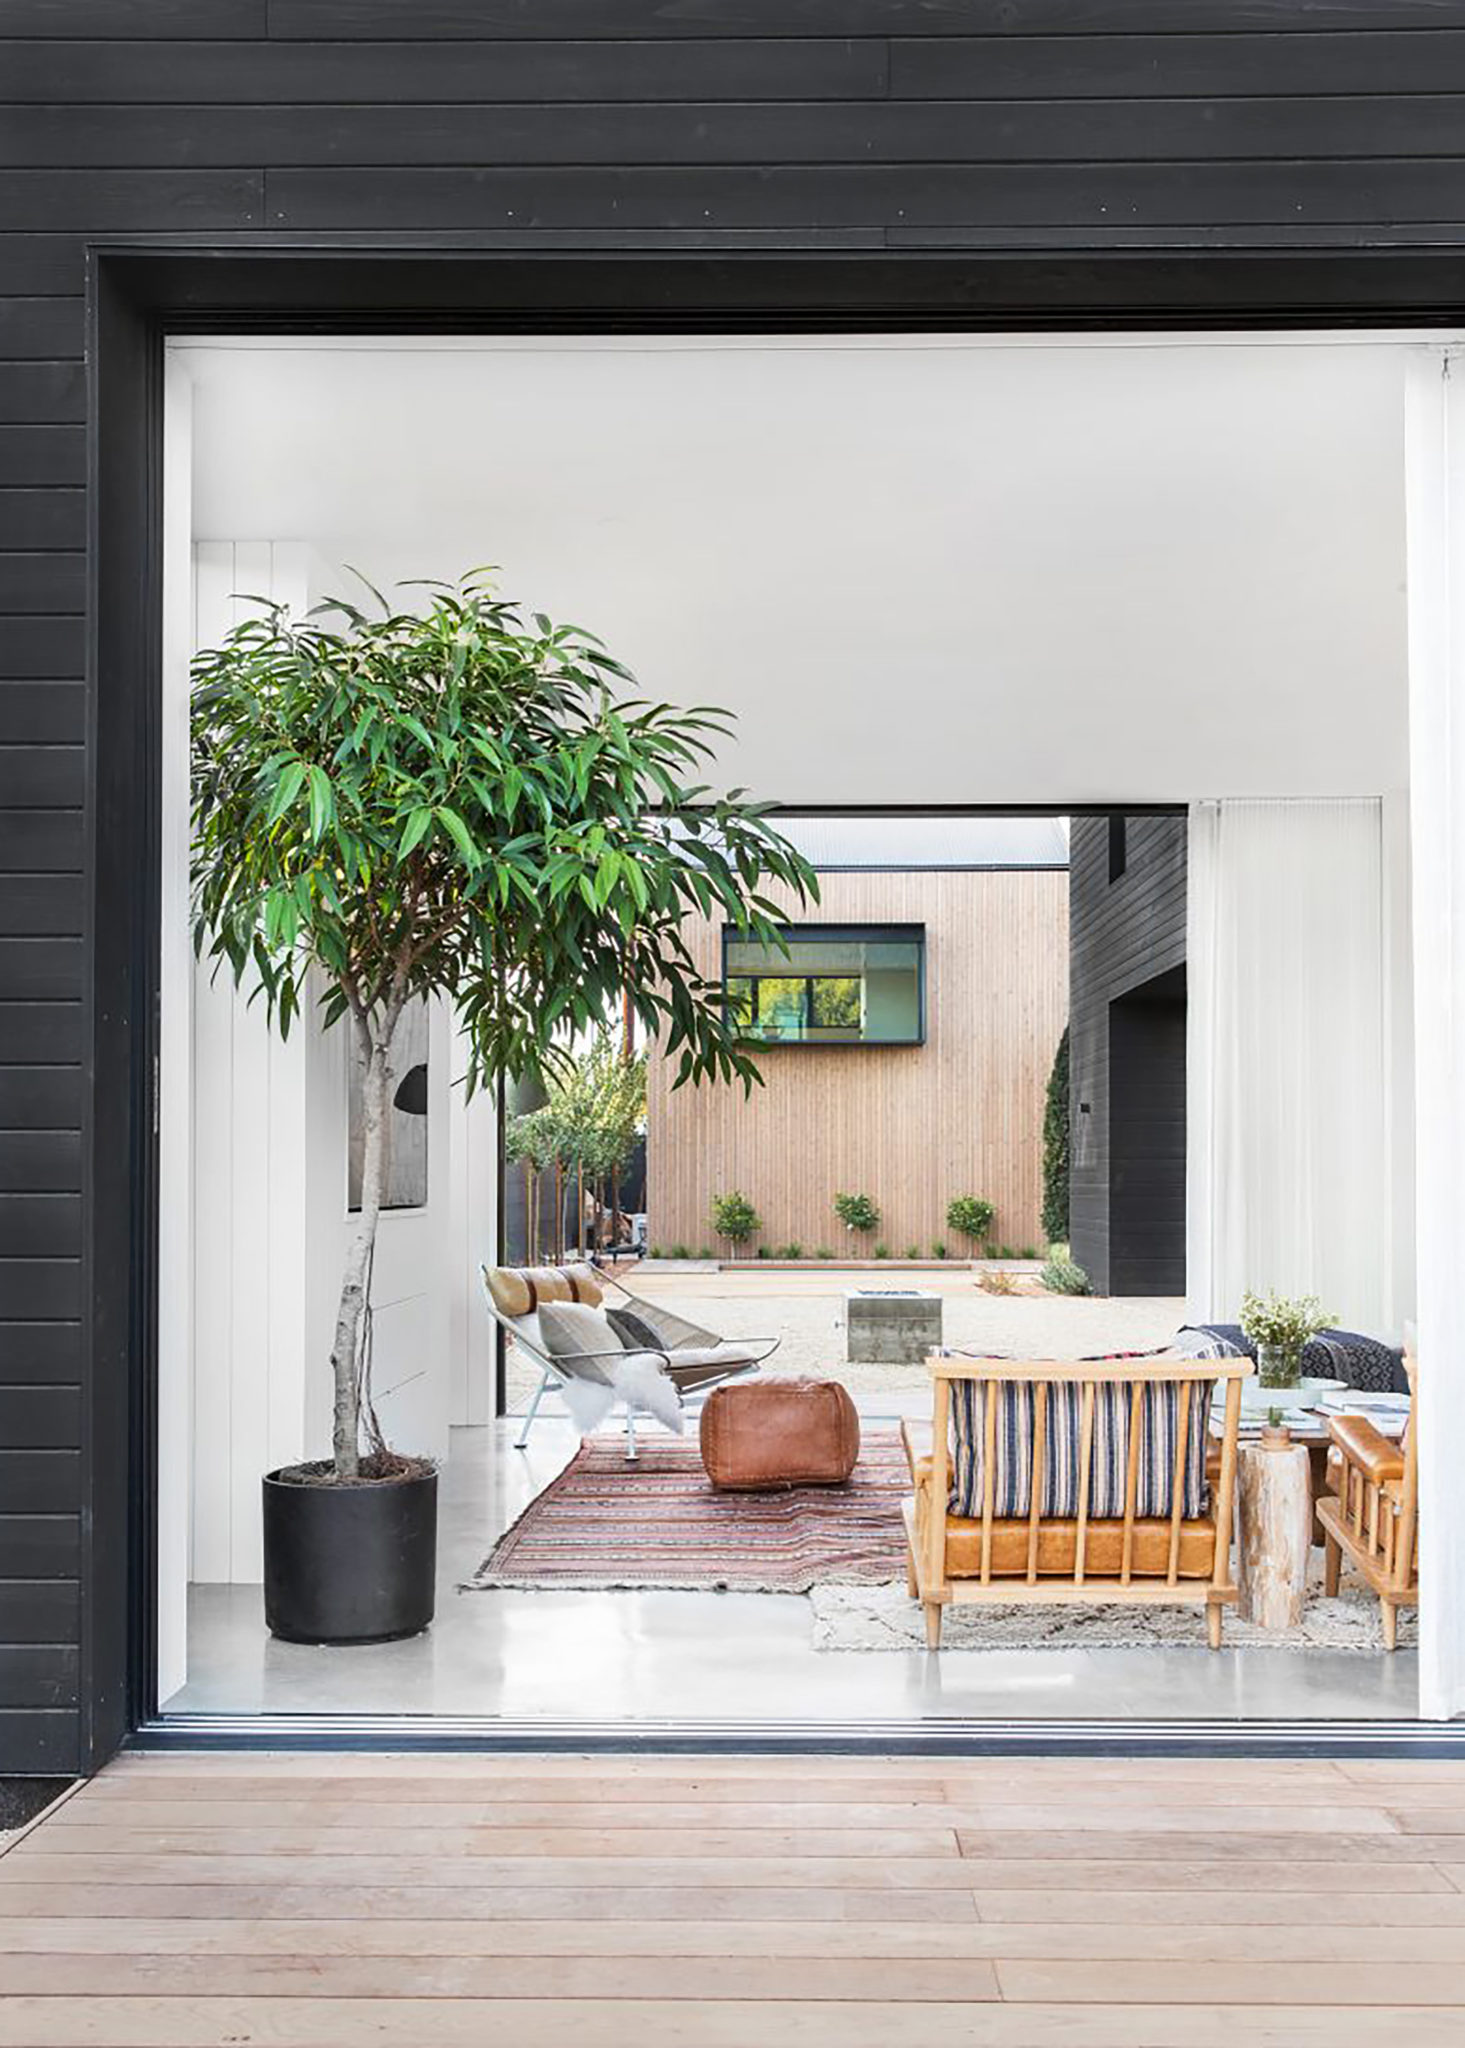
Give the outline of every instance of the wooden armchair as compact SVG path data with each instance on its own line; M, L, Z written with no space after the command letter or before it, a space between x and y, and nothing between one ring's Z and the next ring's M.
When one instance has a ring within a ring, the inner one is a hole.
M1198 1604L1205 1607L1210 1647L1220 1648L1224 1607L1237 1599L1229 1562L1242 1379L1254 1371L1249 1358L1016 1362L939 1356L929 1359L934 1398L930 1452L925 1454L908 1426L903 1431L915 1490L906 1512L909 1590L924 1606L928 1646L939 1649L945 1606L970 1603ZM1217 1380L1227 1386L1214 1485L1206 1472L1211 1394Z
M1401 1445L1388 1440L1364 1417L1342 1415L1331 1420L1326 1492L1316 1508L1325 1538L1325 1592L1336 1595L1344 1553L1379 1598L1384 1647L1391 1653L1397 1646L1398 1607L1418 1603L1418 1489L1416 1411L1412 1411ZM1412 1352L1406 1352L1405 1367L1417 1411L1417 1364Z

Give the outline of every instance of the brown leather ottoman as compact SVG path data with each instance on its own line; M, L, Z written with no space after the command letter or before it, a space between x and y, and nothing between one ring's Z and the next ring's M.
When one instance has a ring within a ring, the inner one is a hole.
M720 1387L708 1397L701 1414L700 1451L710 1482L719 1490L776 1490L808 1485L837 1485L847 1482L857 1460L860 1443L859 1418L848 1392L838 1383L811 1379L769 1380Z

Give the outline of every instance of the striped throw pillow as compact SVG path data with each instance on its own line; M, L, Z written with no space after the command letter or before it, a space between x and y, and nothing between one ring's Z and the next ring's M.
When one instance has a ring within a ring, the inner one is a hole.
M1030 1514L1036 1383L1025 1381L959 1381L952 1383L952 1514L978 1519L984 1511L985 1398L996 1400L994 1517L1024 1519ZM1140 1439L1135 1512L1141 1518L1168 1518L1172 1511L1177 1430L1183 1404L1188 1404L1182 1516L1193 1520L1207 1512L1206 1448L1213 1381L1144 1383L1139 1410ZM1124 1517L1133 1387L1125 1382L1096 1382L1094 1403L1088 1514L1095 1521ZM1064 1381L1047 1383L1041 1515L1069 1519L1077 1515L1082 1417L1082 1384Z

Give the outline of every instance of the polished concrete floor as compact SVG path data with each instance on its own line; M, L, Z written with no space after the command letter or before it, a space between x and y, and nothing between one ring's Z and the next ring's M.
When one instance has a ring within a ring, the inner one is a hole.
M456 1431L442 1489L437 1619L421 1637L380 1647L314 1648L277 1642L264 1629L259 1586L197 1586L190 1597L189 1682L164 1707L174 1713L473 1716L557 1722L817 1721L862 1724L937 1718L1264 1719L1409 1717L1416 1709L1416 1655L1187 1649L996 1652L818 1652L812 1646L809 1604L800 1596L667 1592L624 1593L461 1591L497 1536L572 1454L576 1441L567 1423L549 1416L536 1427L529 1452L512 1449L510 1424Z

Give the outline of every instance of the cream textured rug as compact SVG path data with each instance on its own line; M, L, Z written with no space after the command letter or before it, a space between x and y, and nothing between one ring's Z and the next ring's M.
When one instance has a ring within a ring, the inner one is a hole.
M941 1652L1182 1646L1206 1651L1205 1621L1201 1608L1142 1608L1117 1604L1093 1607L948 1607L944 1620ZM809 1595L814 1616L813 1647L827 1651L905 1651L925 1648L924 1616L902 1584L874 1586L816 1585ZM1223 1647L1257 1647L1294 1652L1331 1651L1382 1652L1378 1603L1363 1587L1344 1585L1336 1599L1325 1599L1319 1586L1310 1596L1299 1628L1275 1635L1241 1619L1232 1608L1225 1616ZM1412 1648L1417 1642L1417 1617L1412 1609L1400 1613L1399 1643Z

